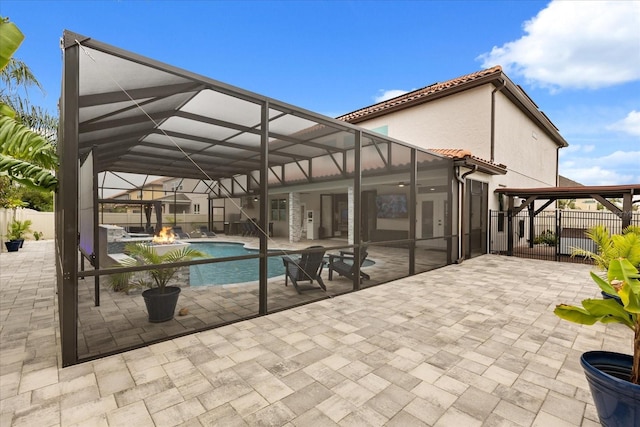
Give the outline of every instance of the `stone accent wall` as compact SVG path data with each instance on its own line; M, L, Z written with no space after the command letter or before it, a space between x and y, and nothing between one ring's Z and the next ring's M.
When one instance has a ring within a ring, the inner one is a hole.
M288 203L289 209L289 242L297 242L301 240L302 235L302 231L300 213L300 193L289 193Z

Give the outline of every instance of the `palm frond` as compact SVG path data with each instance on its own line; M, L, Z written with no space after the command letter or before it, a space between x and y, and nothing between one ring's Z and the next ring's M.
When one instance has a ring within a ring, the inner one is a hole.
M0 116L0 154L11 156L11 157L32 163L43 168L56 170L58 165L58 157L55 148L51 142L39 134L8 116Z
M25 62L15 58L10 58L5 67L0 74L0 80L4 85L7 91L11 92L15 91L19 88L36 87L42 91L45 90Z
M0 154L0 175L8 175L12 180L28 187L45 191L53 191L57 190L58 180L51 171L25 161L17 159L6 155Z
M24 35L16 25L8 20L10 19L5 17L0 17L0 70L4 71L8 64L11 60L14 53L21 44L24 39Z
M192 259L198 257L205 257L205 254L189 247L172 250L160 256L152 244L146 243L133 243L126 245L125 250L132 258L136 259L136 265L159 265L158 268L147 271L157 287L164 288L179 269L181 267L161 266L159 264L169 264ZM149 282L141 280L141 284Z

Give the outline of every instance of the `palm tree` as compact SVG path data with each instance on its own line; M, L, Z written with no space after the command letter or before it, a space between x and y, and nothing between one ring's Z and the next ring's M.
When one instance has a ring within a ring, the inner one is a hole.
M7 176L12 180L23 185L47 191L56 190L58 181L53 172L57 169L58 161L55 144L56 120L38 107L30 106L27 98L19 96L17 88L25 88L32 86L42 88L27 66L22 62L12 57L25 37L17 26L6 18L0 17L0 80L3 84L0 94L0 176Z

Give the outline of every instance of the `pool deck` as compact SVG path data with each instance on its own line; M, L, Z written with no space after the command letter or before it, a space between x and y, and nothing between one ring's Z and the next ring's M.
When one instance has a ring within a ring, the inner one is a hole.
M344 295L70 367L61 369L53 241L27 241L19 253L0 253L0 426L214 426L357 426L598 426L597 415L578 359L582 351L600 349L630 353L632 334L621 325L581 326L558 320L551 311L557 302L575 302L599 294L588 276L589 266L489 255Z

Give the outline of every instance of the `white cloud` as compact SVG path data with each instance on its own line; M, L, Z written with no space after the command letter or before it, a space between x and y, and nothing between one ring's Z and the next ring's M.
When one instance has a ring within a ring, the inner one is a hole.
M499 64L503 66L506 72L524 76L528 82L553 89L564 88L597 88L610 86L640 79L640 13L640 1L591 1L585 2L555 0L523 25L526 34L517 40L506 43L501 47L494 46L492 50L477 57L486 68Z
M640 151L616 151L611 154L598 159L598 161L602 161L611 166L625 166L627 165L637 167L640 163Z
M399 89L387 90L380 89L378 95L374 96L374 100L376 104L377 103L391 99L404 94L409 92L408 91Z
M640 173L637 167L640 162L640 151L623 151L619 150L610 154L599 157L587 157L573 156L569 159L561 160L559 167L561 175L586 185L610 185L637 184L640 180Z
M560 170L560 175L564 176L570 179L585 185L622 185L626 183L637 183L638 177L631 174L621 174L614 170L604 169L598 166L593 166L588 168L574 167L562 167L562 164Z
M587 153L594 151L596 145L590 144L586 145L576 144L571 144L567 147L563 148L560 152L560 157L570 156L574 156L577 154L582 152Z
M633 110L623 119L607 127L607 129L624 132L635 136L640 136L640 112Z

